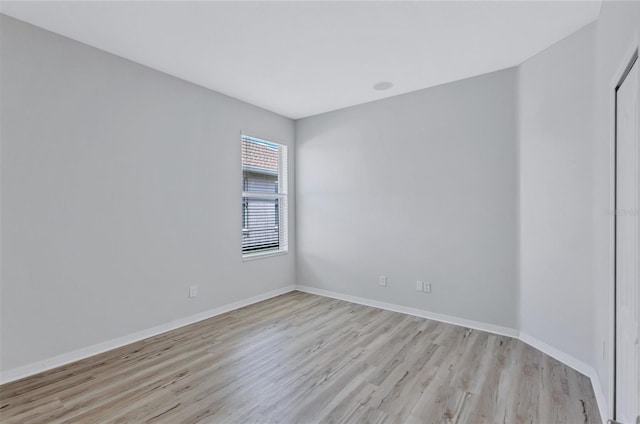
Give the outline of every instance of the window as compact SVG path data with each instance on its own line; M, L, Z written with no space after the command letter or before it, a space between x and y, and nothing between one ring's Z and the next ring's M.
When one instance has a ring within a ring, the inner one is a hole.
M287 146L243 135L241 139L242 147L242 174L243 178L242 193L242 252L244 257L266 253L287 252L287 242L288 203L287 194Z

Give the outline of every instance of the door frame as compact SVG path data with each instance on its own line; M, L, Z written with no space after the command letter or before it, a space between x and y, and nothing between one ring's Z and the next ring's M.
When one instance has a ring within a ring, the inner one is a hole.
M638 60L639 51L638 46L633 46L631 54L624 56L629 58L619 72L615 74L612 94L612 124L612 142L610 186L611 190L610 202L613 218L611 224L611 235L610 262L612 270L610 289L610 328L613 332L610 336L610 347L609 352L611 352L609 359L610 371L610 391L609 398L611 415L614 420L617 418L617 400L616 395L617 383L616 379L617 369L616 359L617 355L617 258L617 148L617 122L618 90L624 82L633 66Z

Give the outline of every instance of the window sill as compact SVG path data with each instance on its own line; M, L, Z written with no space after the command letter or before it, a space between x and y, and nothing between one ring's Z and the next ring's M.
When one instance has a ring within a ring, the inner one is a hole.
M275 256L279 256L283 255L288 254L288 250L273 250L275 251L271 251L255 253L246 254L242 256L242 261L248 261L265 258Z

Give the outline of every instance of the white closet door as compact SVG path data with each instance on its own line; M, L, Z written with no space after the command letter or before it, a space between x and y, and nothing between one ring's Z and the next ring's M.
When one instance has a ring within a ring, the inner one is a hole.
M616 202L616 420L625 424L635 424L640 411L640 346L639 342L640 294L639 284L640 272L639 262L640 250L640 175L639 171L640 159L640 151L638 139L638 116L640 112L638 105L638 62L637 60L617 92Z

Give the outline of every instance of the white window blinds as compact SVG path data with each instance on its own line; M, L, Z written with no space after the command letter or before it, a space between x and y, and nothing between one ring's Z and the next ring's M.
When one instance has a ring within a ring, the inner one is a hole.
M243 135L241 139L242 147L242 175L243 179L242 196L242 251L245 256L253 254L282 251L287 251L288 200L287 195L287 146Z

